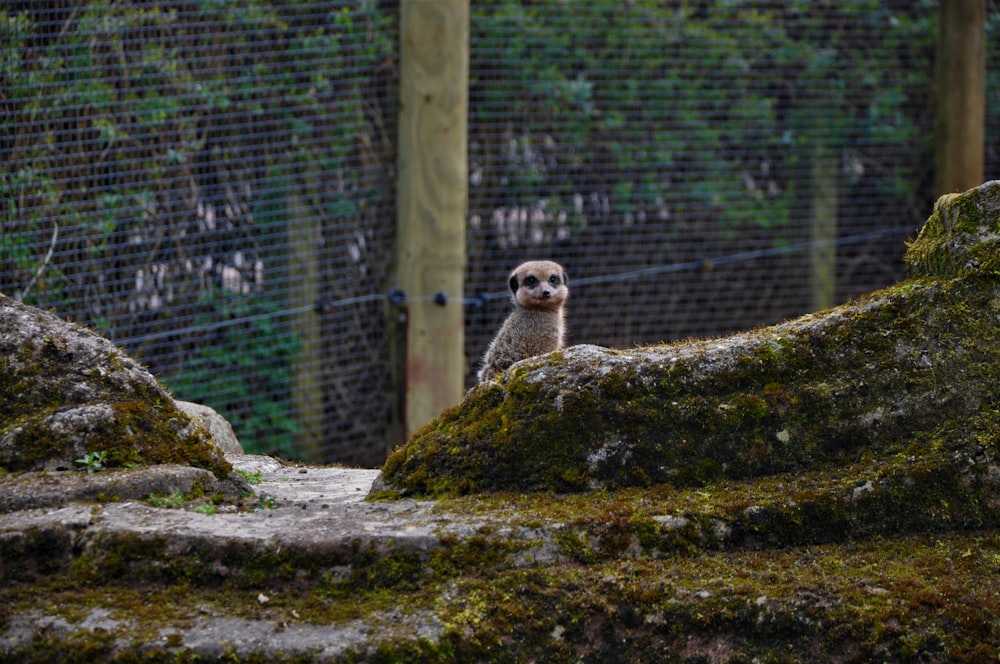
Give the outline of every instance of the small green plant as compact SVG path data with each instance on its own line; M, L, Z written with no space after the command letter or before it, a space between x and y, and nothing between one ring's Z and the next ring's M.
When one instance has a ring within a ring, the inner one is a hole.
M75 463L80 464L86 467L88 473L93 473L103 468L106 455L106 451L102 451L98 452L89 452L82 457L75 460Z
M148 501L151 506L155 507L175 509L181 509L186 501L185 495L179 489L174 489L168 494L158 494L154 493L149 495Z
M206 502L199 505L193 508L192 511L207 515L212 515L216 514L217 510L216 505L210 502Z
M273 498L260 495L259 494L257 503L253 511L263 511L273 509L277 506Z
M235 472L241 476L251 485L260 485L263 481L262 473L259 471L254 471L252 472L239 469L235 469Z

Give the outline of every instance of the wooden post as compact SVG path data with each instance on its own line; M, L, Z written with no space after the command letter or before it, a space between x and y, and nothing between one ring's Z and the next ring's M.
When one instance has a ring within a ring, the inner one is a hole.
M811 208L811 277L812 309L816 311L831 308L835 304L836 278L837 196L837 159L831 155L829 148L822 144L822 139L817 139L812 161L811 188L812 203Z
M407 437L445 409L458 403L463 396L466 367L464 351L464 313L465 231L467 208L467 141L469 0L402 0L400 10L400 113L398 130L397 245L395 284L406 296L407 330L405 356L405 433ZM428 297L444 292L448 301L442 306Z
M288 217L287 230L287 244L289 248L288 283L292 285L288 292L288 304L291 309L298 312L292 320L292 330L301 343L292 371L292 410L299 427L294 443L295 451L310 461L322 461L323 394L321 382L322 352L320 322L313 308L320 295L319 249L322 245L320 222L310 209L307 198L317 190L318 177L314 170L303 166L303 172L294 180L298 186L286 199Z
M985 116L985 32L986 0L939 0L939 27L936 68L936 87L935 186L937 195L967 190L982 183L984 178Z

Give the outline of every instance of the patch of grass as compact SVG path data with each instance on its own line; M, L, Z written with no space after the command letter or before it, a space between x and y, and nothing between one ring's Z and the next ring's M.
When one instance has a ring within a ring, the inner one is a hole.
M240 469L235 469L235 472L241 476L251 485L260 485L263 481L262 473L259 471L247 471Z
M265 496L260 495L256 498L258 498L257 504L253 507L254 511L261 511L273 509L277 506L273 498Z
M174 489L168 494L150 494L148 500L149 504L153 507L175 509L181 509L187 501L185 496L179 489Z

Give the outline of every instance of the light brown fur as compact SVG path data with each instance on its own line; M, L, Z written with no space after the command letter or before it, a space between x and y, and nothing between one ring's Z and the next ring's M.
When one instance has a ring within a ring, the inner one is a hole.
M477 375L480 382L490 380L516 362L534 356L561 349L565 342L565 304L569 296L568 284L565 272L559 264L551 261L530 261L520 265L511 274L508 281L515 307L503 324L484 355L482 367Z

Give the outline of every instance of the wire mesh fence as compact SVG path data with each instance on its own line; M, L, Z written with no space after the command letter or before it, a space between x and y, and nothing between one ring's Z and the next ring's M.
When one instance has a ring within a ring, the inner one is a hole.
M0 247L0 290L98 329L146 363L181 398L209 403L230 419L247 448L290 456L328 457L362 461L385 446L388 390L380 305L365 301L317 313L315 299L385 291L394 223L392 125L396 106L394 14L371 4L315 2L52 2L29 0L4 7L3 48L3 238Z
M179 398L207 403L230 419L246 448L288 457L377 466L391 445L395 389L390 293L395 223L395 126L398 109L398 7L387 1L184 2L19 0L4 6L2 30L0 291L97 329L146 363ZM623 2L492 1L471 3L470 45L468 260L465 327L470 386L483 351L508 310L504 285L510 268L529 258L561 261L570 274L569 341L621 347L723 333L778 321L900 280L904 243L923 223L932 202L933 66L937 3L931 0ZM1000 168L1000 65L991 51L988 66L987 174ZM998 11L991 3L987 29L992 36Z
M928 140L934 122L926 106L934 38L932 5L915 3L686 3L684 9L664 10L662 4L597 2L554 8L549 4L508 3L474 10L472 115L471 276L472 285L503 284L501 270L525 253L548 253L565 264L571 275L595 279L572 291L571 339L617 346L726 331L774 321L808 310L813 302L810 239L836 243L836 302L899 278L903 240L921 223L929 199ZM836 212L817 210L822 192L833 190ZM473 332L480 347L497 318Z

